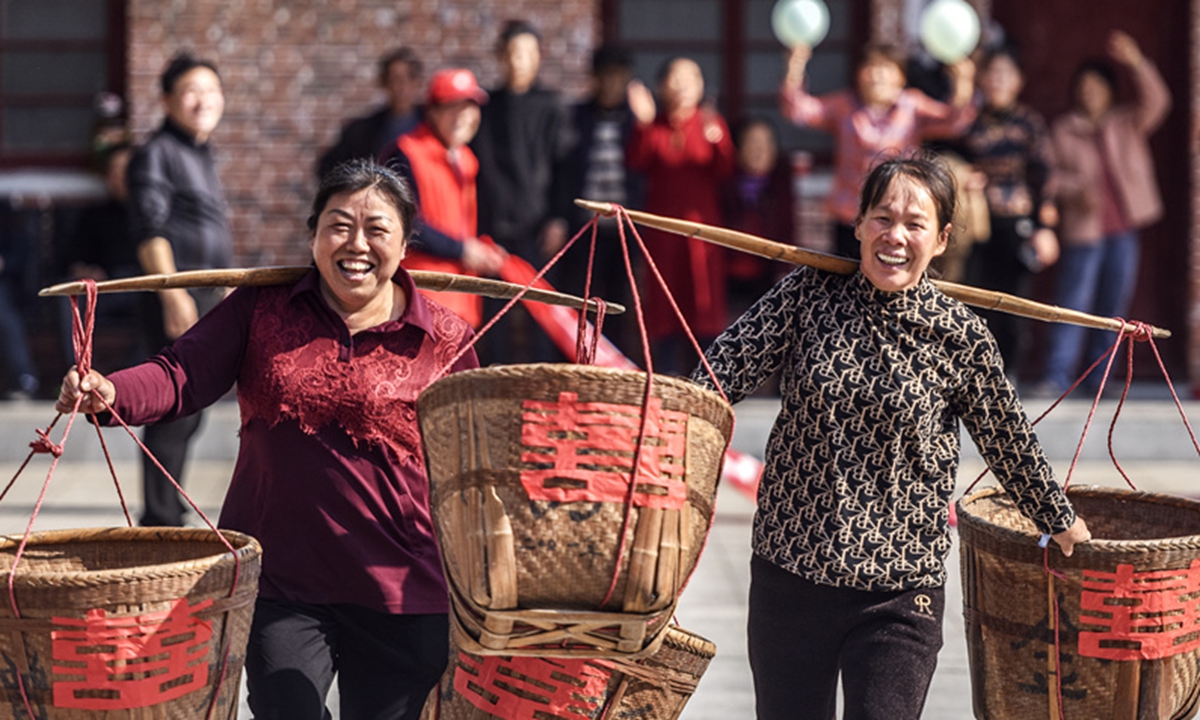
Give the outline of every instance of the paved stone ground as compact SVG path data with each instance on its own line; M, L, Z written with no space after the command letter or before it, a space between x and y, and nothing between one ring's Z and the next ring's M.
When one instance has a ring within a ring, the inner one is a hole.
M746 611L753 502L727 486L721 489L711 538L691 583L681 600L678 616L679 624L712 640L719 648L716 656L681 720L722 720L754 717L753 695L745 641ZM1174 404L1163 398L1164 388L1146 388L1139 394L1153 399L1129 402L1120 414L1114 437L1114 453L1139 490L1200 497L1200 461ZM923 718L927 720L962 720L973 716L962 605L958 537L949 558L944 643ZM1091 403L1071 400L1055 409L1039 426L1039 434L1061 481L1068 473ZM1108 456L1105 439L1117 405L1105 400L1098 409L1071 484L1127 487ZM735 448L760 455L777 406L768 401L748 401L738 406ZM985 466L966 437L957 497L973 482ZM1041 413L1050 401L1029 401L1026 407L1032 418ZM1184 403L1188 418L1200 418L1200 403Z
M677 612L681 625L717 643L718 653L682 716L683 720L727 720L753 717L753 696L745 646L746 601L752 502L731 487L722 488L708 545ZM1115 437L1116 455L1140 489L1200 497L1197 454L1172 403L1163 400L1163 388L1144 388L1122 413ZM65 453L49 485L35 529L121 525L125 522L92 427L79 423L74 426ZM970 680L967 666L956 549L951 553L945 631L946 640L924 717L928 720L960 720L971 717ZM215 518L228 480L237 443L236 405L225 401L210 411L195 447L185 485L203 511ZM7 482L24 458L36 427L43 427L55 417L50 403L0 403L0 477ZM1038 430L1060 476L1065 476L1087 415L1088 403L1074 400L1058 408ZM43 455L32 462L0 505L0 534L23 533L45 480L50 458ZM1115 404L1103 402L1071 483L1117 486L1124 484L1106 456L1105 437ZM778 405L769 400L751 400L739 405L735 448L760 455ZM132 512L141 506L136 446L118 430L104 430ZM959 492L974 479L983 466L966 440ZM1200 404L1187 403L1188 417L1200 418ZM1030 415L1037 415L1047 402L1030 402ZM60 437L62 420L53 437ZM250 718L244 707L240 718Z

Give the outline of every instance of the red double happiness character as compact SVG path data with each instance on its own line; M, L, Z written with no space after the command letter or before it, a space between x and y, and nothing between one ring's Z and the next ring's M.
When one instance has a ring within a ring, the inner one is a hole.
M80 679L56 680L53 685L54 707L94 710L111 710L147 707L175 699L205 687L208 682L209 665L205 662L212 633L211 622L198 618L196 614L212 605L211 599L190 606L185 598L176 601L165 611L129 617L110 618L104 609L89 610L84 620L56 617L51 622L60 628L51 632L55 674Z

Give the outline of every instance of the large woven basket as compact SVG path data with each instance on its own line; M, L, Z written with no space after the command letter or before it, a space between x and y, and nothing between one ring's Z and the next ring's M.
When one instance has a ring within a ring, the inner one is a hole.
M420 720L662 720L678 718L716 651L714 643L672 624L665 632L658 652L640 660L479 656L461 651L452 652L452 660L439 685L430 694Z
M1076 547L1070 559L1050 547L1047 564L1061 576L1047 575L1038 532L1001 489L984 490L958 501L958 518L961 537L964 605L975 717L983 719L1042 718L1077 720L1161 720L1193 717L1200 696L1200 502L1164 495L1103 488L1070 488L1068 495L1093 534L1093 541ZM1051 612L1052 598L1058 603L1057 617Z
M0 678L5 696L0 706L0 718L28 718L15 673L20 672L26 694L38 720L81 720L85 718L179 720L210 717L225 720L236 719L240 677L260 572L261 548L255 539L236 532L222 531L240 560L234 593L235 557L212 531L203 529L119 528L34 533L13 575L12 566L21 537L0 538L0 558L5 582L12 580L20 616L15 618L9 597L0 602Z
M418 412L432 489L432 507L455 611L455 642L468 653L578 657L636 656L653 652L707 536L722 460L732 429L732 408L718 396L683 380L655 375L649 429L632 498L629 483L648 379L645 373L575 365L541 364L491 367L454 374L431 385L419 398Z

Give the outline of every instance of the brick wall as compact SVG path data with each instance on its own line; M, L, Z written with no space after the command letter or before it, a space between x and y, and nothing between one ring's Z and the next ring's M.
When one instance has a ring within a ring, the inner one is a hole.
M527 18L544 33L542 81L575 96L584 91L591 48L599 36L598 5L594 0L207 0L130 0L128 7L129 95L132 127L141 139L162 121L157 77L172 54L183 47L218 62L226 94L226 115L212 138L231 211L237 263L248 265L299 263L307 261L304 222L316 183L312 170L318 153L333 142L344 119L365 112L383 98L376 86L376 59L395 46L410 45L423 57L428 71L449 65L469 66L487 87L497 82L498 74L492 50L499 27L508 18Z

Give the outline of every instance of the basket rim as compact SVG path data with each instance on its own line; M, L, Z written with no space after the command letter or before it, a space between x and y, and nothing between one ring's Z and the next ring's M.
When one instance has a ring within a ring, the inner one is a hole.
M61 545L70 543L106 540L145 542L194 542L208 540L221 548L220 552L200 558L116 569L59 571L47 572L18 567L15 577L10 569L0 572L0 578L12 577L14 584L48 584L59 578L71 580L73 584L92 582L99 584L110 581L201 573L220 566L233 564L235 555L244 562L261 558L262 550L258 540L245 533L224 529L218 530L236 550L231 554L218 539L212 530L204 528L144 527L113 527L38 531L30 534L27 547ZM23 539L23 535L0 535L0 553L17 548Z
M669 624L664 632L664 644L670 644L685 650L690 651L702 657L711 658L715 657L717 649L715 643L700 635L677 624Z
M958 499L956 508L960 532L967 527L970 531L1020 543L1031 541L1035 546L1042 536L1040 532L1028 532L1000 525L971 512L969 505L999 495L1006 495L1007 491L1002 486L990 486ZM1200 547L1200 533L1162 538L1123 540L1096 538L1075 546L1075 551L1085 554L1112 554L1144 551L1148 548L1162 549L1184 547ZM1071 486L1065 490L1068 496L1110 497L1194 509L1200 516L1200 501L1181 496L1095 485Z
M420 398L433 397L448 388L496 377L501 378L536 373L567 375L587 375L615 377L634 375L647 376L645 370L631 370L573 363L526 363L496 365L459 371L445 376L432 383L420 393ZM651 380L655 384L663 384L682 390L699 394L706 400L717 404L732 420L734 412L731 404L718 393L684 378L654 373Z

